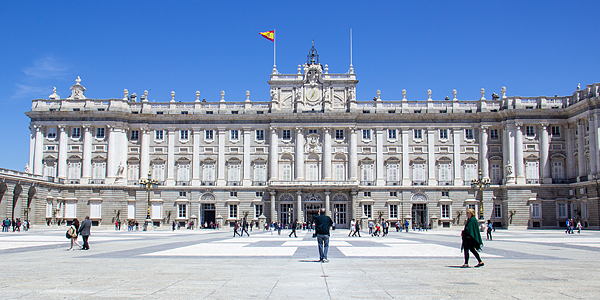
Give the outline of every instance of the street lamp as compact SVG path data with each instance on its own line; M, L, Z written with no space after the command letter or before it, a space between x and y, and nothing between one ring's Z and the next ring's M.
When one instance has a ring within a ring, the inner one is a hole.
M479 220L483 220L484 215L483 208L483 195L482 191L490 187L490 179L488 178L483 179L483 175L481 169L480 169L478 174L478 178L476 179L472 179L471 182L471 188L477 191L479 191Z
M147 206L147 216L146 221L144 225L143 231L147 231L148 224L151 222L150 213L150 190L154 187L159 185L159 182L156 180L151 178L152 175L150 171L149 171L147 179L141 179L140 182L140 186L145 189L147 190L148 201Z

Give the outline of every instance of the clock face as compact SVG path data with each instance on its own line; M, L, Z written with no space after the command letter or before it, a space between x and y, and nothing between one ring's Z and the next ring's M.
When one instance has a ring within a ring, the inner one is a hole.
M321 96L321 92L320 90L315 88L312 88L307 90L306 95L307 100L314 102L319 100Z

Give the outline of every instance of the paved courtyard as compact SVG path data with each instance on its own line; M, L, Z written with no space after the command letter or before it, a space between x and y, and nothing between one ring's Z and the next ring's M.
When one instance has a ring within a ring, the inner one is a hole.
M347 230L332 231L328 263L319 263L316 241L310 232L298 231L298 238L288 238L289 229L280 234L253 230L250 237L232 238L232 230L194 230L131 232L93 228L89 251L67 251L69 244L62 229L39 228L20 233L1 233L0 238L0 297L20 299L213 299L340 299L353 298L376 299L396 298L407 299L445 299L458 298L501 299L599 299L600 231L584 231L580 234L567 235L562 231L495 231L493 241L485 241L482 257L486 265L481 268L461 269L460 230L397 233L393 229L388 237L370 237L364 230L361 237L347 237ZM477 262L472 256L470 265Z

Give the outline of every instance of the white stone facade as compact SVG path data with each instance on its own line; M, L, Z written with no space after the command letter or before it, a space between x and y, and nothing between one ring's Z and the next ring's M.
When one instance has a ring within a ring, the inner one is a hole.
M362 220L363 227L369 221L383 218L392 222L408 220L421 221L431 227L449 227L463 223L465 207L479 207L478 196L469 185L481 169L484 178L491 178L491 187L483 192L484 217L503 227L557 227L568 218L578 219L590 226L598 226L598 215L591 212L599 204L594 182L600 169L599 82L566 97L508 97L505 90L487 100L483 88L479 100L458 100L456 89L451 100L432 100L430 90L426 100L407 100L405 90L400 101L385 101L379 92L373 100L356 101L357 78L353 72L330 74L327 65L321 65L313 47L304 67L299 65L297 74L270 74L271 100L262 102L250 100L249 91L244 101L226 101L224 91L217 102L200 101L200 92L196 92L195 101L179 102L173 91L169 102L149 103L146 92L139 100L125 89L123 99L86 99L79 77L70 97L62 99L54 92L49 99L35 99L27 115L31 118L30 171L51 188L49 194L54 210L68 200L86 206L101 202L99 223L106 224L120 210L120 217L144 221L148 204L146 192L139 188L139 180L149 174L162 184L151 193L151 216L157 224L169 220L220 221L224 223L242 218L289 221L294 219L309 220L319 207L325 207L342 228L353 219Z

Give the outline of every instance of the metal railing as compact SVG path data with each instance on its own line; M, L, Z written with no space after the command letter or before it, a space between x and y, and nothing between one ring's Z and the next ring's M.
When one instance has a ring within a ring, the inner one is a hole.
M188 186L190 185L190 181L176 181L176 185L179 186Z
M375 185L375 181L371 181L361 180L360 183L360 185L367 186L371 186Z
M215 185L215 181L202 181L201 184L203 186L213 186Z
M227 181L227 186L241 186L241 181Z
M253 181L253 186L266 186L267 184L267 182L265 181Z
M105 180L103 179L92 179L88 182L91 184L104 184L105 182Z
M128 180L127 185L134 186L140 184L140 181L138 180Z
M526 184L539 184L539 179L526 179Z
M419 186L419 185L423 186L427 185L427 182L426 181L418 180L413 180L412 183L413 186Z
M400 182L398 181L386 181L386 185L391 186L396 186L400 185Z
M438 185L441 186L448 186L453 185L453 181L452 180L449 180L445 181L438 181Z

